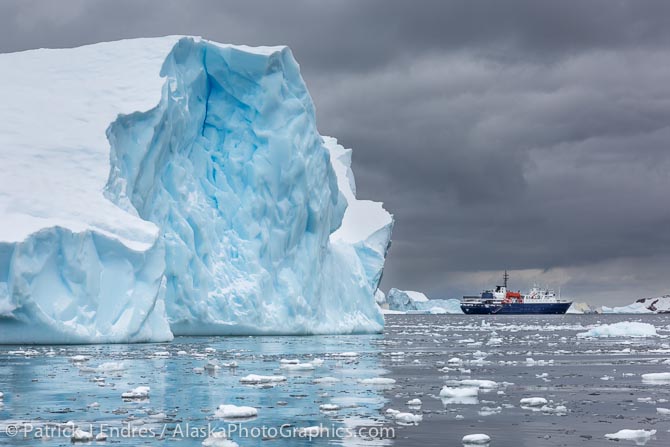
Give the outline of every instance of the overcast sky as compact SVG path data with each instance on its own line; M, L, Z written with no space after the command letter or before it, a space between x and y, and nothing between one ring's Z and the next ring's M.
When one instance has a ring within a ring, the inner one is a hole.
M382 289L393 287L425 291L431 298L452 298L493 285L506 267L512 273L511 287L524 289L534 281L562 288L564 295L599 304L622 304L638 298L670 292L670 2L630 0L520 1L280 1L0 1L0 53L43 47L68 47L120 38L191 34L222 42L261 45L287 44L293 49L316 105L320 132L354 149L354 168L360 197L383 201L397 219Z

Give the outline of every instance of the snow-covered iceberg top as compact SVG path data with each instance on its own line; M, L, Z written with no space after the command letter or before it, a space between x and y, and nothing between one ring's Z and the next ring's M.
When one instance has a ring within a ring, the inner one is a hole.
M393 219L379 203L356 200L350 150L318 134L312 101L288 47L254 48L219 44L196 38L169 37L104 43L72 49L36 50L0 55L0 211L0 342L110 342L171 340L173 334L338 333L382 330L383 320L374 299L389 244Z

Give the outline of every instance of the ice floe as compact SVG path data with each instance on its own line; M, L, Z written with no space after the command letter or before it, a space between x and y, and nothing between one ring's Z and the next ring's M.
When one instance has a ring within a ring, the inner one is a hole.
M248 406L239 406L227 404L219 405L215 413L215 417L226 419L247 419L256 417L258 415L258 411L256 408Z
M94 437L91 432L88 432L83 430L79 428L76 428L72 434L71 438L71 442L73 443L80 442L87 442L91 441L95 438Z
M397 423L403 425L416 425L423 420L423 416L421 415L411 413L407 412L401 412L397 410L391 409L387 409L386 413L392 416Z
M145 399L149 397L150 387L146 386L139 386L130 391L122 393L122 398L127 399Z
M580 338L593 337L650 337L658 335L654 325L647 323L625 321L616 323L596 326L585 332L581 332L576 335Z
M228 439L223 431L218 431L210 434L202 443L202 447L240 447L237 443Z
M323 404L319 406L319 408L321 411L328 412L336 411L340 410L340 406L335 404Z
M605 437L606 439L615 440L630 440L634 441L638 445L644 445L650 438L656 434L656 430L630 429L622 429L615 433L606 434Z
M266 384L283 382L287 380L285 376L277 375L268 376L252 374L242 377L239 381L244 384L255 384L253 385L262 384Z
M489 444L491 440L490 436L483 434L470 434L462 437L462 443L466 445L482 445Z
M641 375L643 382L652 383L670 383L670 372L664 372L662 373L649 373Z
M523 406L536 407L540 406L545 405L548 403L547 399L540 397L532 397L528 398L522 398L519 403Z
M457 397L455 398L470 397L474 397L478 396L479 391L479 387L455 387L443 386L440 392L440 397L450 398Z

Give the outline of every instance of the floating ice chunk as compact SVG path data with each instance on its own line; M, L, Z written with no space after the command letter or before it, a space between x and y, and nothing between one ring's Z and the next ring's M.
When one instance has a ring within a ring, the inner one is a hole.
M291 371L295 371L314 370L315 366L311 363L307 362L308 363L285 363L281 364L281 368L284 369Z
M613 440L630 440L634 441L638 445L644 445L650 438L656 434L656 430L646 430L640 429L636 430L628 429L623 429L615 433L607 434L606 433L605 438Z
M523 406L535 407L545 405L548 403L547 399L540 397L532 397L528 398L522 398L519 403Z
M552 365L554 362L554 360L536 360L531 357L527 357L529 358L526 358L525 362L527 366L541 366Z
M463 360L457 357L452 357L454 358L450 358L447 362L449 364L455 365L462 364L463 362Z
M258 415L258 411L256 408L248 406L240 406L223 404L219 405L215 413L215 417L226 419L242 419L253 418Z
M658 335L655 326L648 323L634 322L620 322L612 324L596 326L585 332L578 333L577 337L581 338L592 337L649 337Z
M107 434L103 432L99 432L95 437L95 440L99 442L106 441L107 439Z
M401 412L397 410L391 409L387 409L386 413L392 416L397 423L401 425L418 425L419 422L421 422L423 418L422 415L418 415L411 413L405 412Z
M417 415L412 413L402 412L394 415L395 421L400 424L411 425L418 425L418 423L422 421L423 417L422 415Z
M389 378L379 377L374 378L358 379L358 383L366 385L391 385L396 383L395 379Z
M643 382L656 383L670 383L670 372L663 373L652 373L642 374L642 378Z
M310 363L315 367L319 367L323 365L324 364L324 360L320 358L315 358L308 363Z
M93 440L94 438L92 434L92 433L83 430L79 428L76 428L72 434L71 438L71 442L73 443L80 442L88 442Z
M0 392L0 400L3 399L4 395L4 393L2 392Z
M359 353L355 352L343 352L341 353L335 353L331 356L335 357L352 358L358 357L359 355Z
M281 359L279 363L283 365L288 364L297 364L301 362L297 359Z
M481 389L493 389L498 387L500 385L496 382L491 380L469 379L459 380L460 385L477 387Z
M74 363L78 363L87 361L91 358L89 356L81 355L76 355L71 357L70 356L70 361Z
M205 364L204 369L210 373L214 372L220 369L221 368L215 361L211 360Z
M329 376L325 377L319 378L314 379L313 383L322 384L327 384L340 382L340 379L334 377L330 377Z
M504 339L496 337L492 337L487 341L486 345L491 346L498 346L502 345Z
M658 414L665 415L670 415L670 409L664 408L656 408Z
M440 392L440 397L452 398L455 397L459 398L464 397L474 397L478 396L479 391L479 387L453 387L443 386Z
M217 431L210 434L202 443L202 447L240 447L237 443L226 438L225 432L221 431Z
M563 405L558 405L553 407L549 405L543 405L540 409L541 412L546 413L555 414L560 416L562 415L566 415L568 411L567 409L568 408Z
M277 383L281 382L286 381L286 377L279 375L268 376L260 375L250 374L240 379L240 383L247 384L262 384Z
M149 397L150 387L146 386L139 386L130 391L122 393L122 398L127 399L145 399Z
M409 406L417 407L422 405L422 401L420 399L416 398L408 401L407 404Z
M498 406L499 407L492 407L484 406L478 411L478 415L483 416L488 416L496 414L498 414L502 411L502 407Z
M223 363L223 365L224 367L233 369L238 367L238 362L233 360L234 361Z
M122 361L118 362L105 362L101 364L96 367L80 367L81 372L109 373L114 372L118 372L126 369L126 364Z
M329 412L330 411L336 411L340 409L340 406L339 406L335 404L323 404L319 407L321 411Z
M490 443L491 439L488 435L484 434L471 434L463 437L461 442L465 445L484 445Z

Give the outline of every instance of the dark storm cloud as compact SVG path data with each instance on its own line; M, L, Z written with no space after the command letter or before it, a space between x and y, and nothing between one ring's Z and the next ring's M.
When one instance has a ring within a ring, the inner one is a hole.
M442 1L232 2L210 1L29 1L0 3L0 52L42 47L64 47L120 38L192 33L218 41L252 44L289 44L294 51L316 103L321 133L338 137L342 143L353 148L359 195L384 201L397 218L393 247L384 278L384 287L423 289L435 297L451 297L489 284L503 268L514 269L520 287L535 280L552 281L582 299L628 301L639 296L670 292L667 270L670 253L670 149L670 1Z

